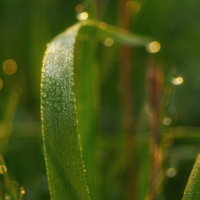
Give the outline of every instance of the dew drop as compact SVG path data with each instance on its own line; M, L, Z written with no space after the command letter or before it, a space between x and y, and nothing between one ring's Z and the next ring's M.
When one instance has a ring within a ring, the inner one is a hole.
M44 72L46 71L44 67L43 67L41 71Z
M45 85L43 83L40 84L41 88Z
M42 97L45 98L47 97L47 93L43 92L45 93L42 93Z
M45 77L43 73L42 72L41 78L44 79Z

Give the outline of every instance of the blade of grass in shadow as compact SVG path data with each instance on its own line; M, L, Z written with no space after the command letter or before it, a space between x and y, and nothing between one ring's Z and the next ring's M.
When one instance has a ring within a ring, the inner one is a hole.
M182 200L199 200L200 198L200 189L199 191L200 185L200 153L197 158L193 168L190 176L185 190L184 193Z
M80 143L80 137L78 133L74 91L73 90L73 73L74 49L77 36L81 36L81 35L87 39L92 35L103 40L108 37L112 37L115 42L123 42L124 44L146 46L150 42L150 38L135 36L131 34L115 28L104 23L92 21L83 21L85 22L80 22L71 27L51 41L47 48L44 58L41 79L41 115L43 136L45 157L48 177L50 192L52 200L63 200L67 198L71 199L80 200L90 199L82 156L82 151ZM80 28L88 26L78 35Z
M98 90L99 86L98 73L98 68L95 64L95 52L97 45L92 40L86 41L77 41L75 57L76 57L75 64L75 85L74 89L76 98L77 114L79 132L81 136L81 145L83 150L83 154L85 166L85 168L87 171L87 175L88 185L90 189L90 193L91 199L95 199L94 194L95 196L95 171L96 167L95 160L96 150L95 152L97 132L98 131L97 126L97 118L98 110L95 105L98 103Z
M150 146L149 141L150 134L149 129L149 118L150 112L147 112L147 104L147 100L145 99L137 119L136 126L136 152L137 174L138 177L137 182L137 189L138 187L137 196L138 194L137 199L140 200L144 200L148 192L148 186L150 174L150 159L149 150Z
M4 153L7 147L7 144L9 140L12 127L13 123L13 121L16 111L20 98L21 92L21 88L17 86L15 87L14 87L9 99L4 116L4 118L2 124L0 128L0 153Z

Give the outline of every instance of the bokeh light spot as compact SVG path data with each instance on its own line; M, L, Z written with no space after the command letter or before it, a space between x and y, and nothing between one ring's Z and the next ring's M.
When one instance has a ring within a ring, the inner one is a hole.
M161 47L160 43L156 41L151 42L149 45L148 43L147 50L149 53L155 53L159 51L160 51Z
M76 7L76 11L78 12L82 12L83 10L83 5L82 4L78 4Z
M173 177L177 175L177 170L174 168L169 168L168 170L167 168L166 175L169 177Z
M6 172L7 170L6 166L4 165L0 165L0 174L2 174Z
M82 12L77 14L77 19L82 21L87 19L88 17L88 13L86 12Z
M20 190L21 190L21 194L25 194L25 192L24 187L21 187Z
M108 46L112 46L114 42L112 38L106 38L104 42L104 45L110 47Z
M8 195L6 195L5 198L5 200L11 200L11 197Z
M163 124L167 126L171 125L172 121L171 118L166 117L166 118L163 119Z
M7 60L6 60L3 65L3 69L6 74L9 75L13 75L17 70L17 65L16 61L15 61L11 59Z
M179 85L183 83L183 78L181 77L176 77L178 78L173 78L171 82L173 83L171 84L178 85Z

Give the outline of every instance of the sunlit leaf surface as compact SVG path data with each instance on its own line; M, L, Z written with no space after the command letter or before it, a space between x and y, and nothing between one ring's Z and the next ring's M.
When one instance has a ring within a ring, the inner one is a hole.
M83 21L85 22L78 23L71 27L51 41L48 45L44 58L41 79L41 103L42 125L45 155L50 192L52 200L61 200L68 199L81 200L90 199L87 183L85 169L82 156L82 151L80 143L80 137L78 131L76 112L74 91L73 90L73 72L74 52L75 44L77 36L81 37L85 40L92 35L101 40L112 37L114 41L130 45L145 46L149 44L150 39L126 33L106 24L92 21ZM78 35L80 28L87 25L90 28Z

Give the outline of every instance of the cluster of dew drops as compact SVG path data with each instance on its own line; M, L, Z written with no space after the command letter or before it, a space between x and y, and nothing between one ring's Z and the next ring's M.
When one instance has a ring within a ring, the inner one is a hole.
M42 94L41 92L42 98L41 104L44 105L42 106L46 105L50 107L54 107L57 108L58 111L60 111L62 110L61 105L61 94L60 83L55 81L55 80L50 77L49 78L45 78L44 71L45 73L45 69L43 66L42 71L41 88ZM52 99L53 98L51 94L54 92L56 92L56 98ZM53 103L54 102L56 103Z
M65 101L74 101L75 101L74 96L72 89L69 85L73 86L73 66L72 68L73 60L73 56L71 52L73 52L73 50L72 45L68 45L70 44L70 39L66 44L62 45L58 43L56 47L51 47L54 45L52 44L48 46L43 65L41 72L42 70L41 81L41 97L42 95L41 101L42 109L45 105L46 108L54 107L57 111L61 111L66 109L65 103L70 103ZM66 87L67 89L69 91L66 91ZM64 102L63 100L64 98L65 100Z

